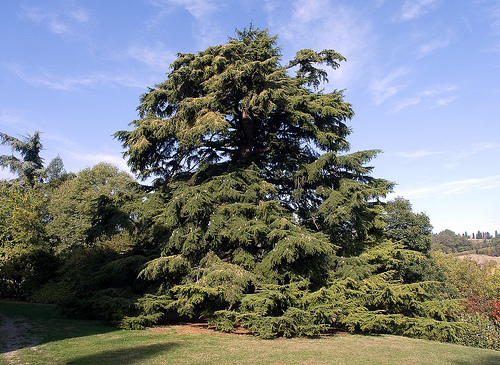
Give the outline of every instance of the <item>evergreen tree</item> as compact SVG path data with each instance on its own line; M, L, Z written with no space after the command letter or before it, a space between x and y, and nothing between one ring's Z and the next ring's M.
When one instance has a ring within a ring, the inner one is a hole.
M27 181L31 187L34 185L36 181L40 181L44 174L43 161L39 154L43 147L40 141L40 132L36 131L33 135L28 135L19 139L0 132L0 144L10 146L13 151L20 153L22 160L13 155L0 155L0 165L2 168L9 167L11 172L18 175L18 181L22 183Z
M344 58L332 50L317 52L305 49L298 52L293 60L283 65L275 37L270 37L267 32L251 28L239 32L225 44L211 47L196 54L180 54L171 66L167 80L143 95L138 108L140 119L133 121L133 131L118 131L115 136L123 143L129 166L143 178L155 176L154 189L165 205L155 220L156 232L161 232L161 256L151 261L140 276L157 284L158 290L155 295L145 297L140 301L143 315L139 320L157 320L157 309L167 308L191 315L203 310L212 317L221 310L247 312L252 306L247 301L255 292L278 297L285 290L299 290L294 295L321 288L327 283L339 255L356 255L383 235L382 203L378 200L392 189L392 183L369 176L372 168L365 165L379 152L375 150L348 153L350 128L346 123L353 115L351 105L345 102L342 91L324 92L318 89L328 73L317 65L325 64L335 69ZM268 312L277 316L287 312L288 301ZM254 323L266 321L250 310Z

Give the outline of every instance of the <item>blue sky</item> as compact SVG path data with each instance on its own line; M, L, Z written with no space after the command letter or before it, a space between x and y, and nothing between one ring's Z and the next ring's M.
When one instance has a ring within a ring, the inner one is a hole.
M106 160L126 170L120 144L111 137L114 132L128 128L128 123L135 119L140 96L147 88L165 80L168 67L178 52L196 52L227 41L227 37L250 24L278 35L285 63L301 48L334 49L348 58L338 71L331 72L326 90L345 89L346 100L352 103L356 114L352 120L351 150L380 149L384 151L373 161L374 175L397 183L394 196L403 196L412 202L414 211L427 213L436 233L447 228L457 232L500 231L500 1L496 0L366 0L244 0L240 1L220 0L44 0L0 1L0 131L15 136L41 131L46 163L60 154L68 171L76 172ZM7 147L0 147L0 154L10 153ZM8 177L8 171L0 171L0 178Z

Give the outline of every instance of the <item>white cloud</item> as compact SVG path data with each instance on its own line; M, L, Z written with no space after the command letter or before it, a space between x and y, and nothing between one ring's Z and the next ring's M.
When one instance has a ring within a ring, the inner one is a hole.
M422 56L426 55L434 51L442 48L446 48L451 42L451 34L448 34L445 38L432 40L432 41L422 44L418 47L418 53L421 57Z
M85 9L81 8L76 8L68 12L68 15L73 19L80 23L86 23L90 18L88 13Z
M428 11L429 8L434 7L438 0L406 0L401 10L401 13L398 20L405 21L414 19L419 17Z
M192 15L196 22L193 32L193 35L199 40L200 46L205 47L213 44L220 37L220 26L213 16L216 11L220 8L220 3L215 0L149 0L148 2L152 5L158 7L160 10L155 16L152 23L157 24L159 20L170 14L175 6L184 8Z
M422 102L422 98L417 96L416 97L406 98L398 102L388 113L390 114L400 112L400 111L409 107L417 105L421 103Z
M203 19L205 18L217 9L216 2L212 0L170 0L170 2L176 5L185 7L196 19Z
M451 85L436 85L429 88L419 93L420 96L431 97L454 91L458 88L457 87L456 85L449 84Z
M176 58L173 52L167 49L164 43L158 42L153 46L144 46L134 45L130 46L126 52L128 56L140 61L151 67L160 71L166 72L169 66Z
M401 195L408 199L417 198L429 198L435 196L469 194L473 191L486 190L491 190L500 189L500 175L495 175L493 176L453 181L414 189L405 191L398 191L396 195Z
M130 170L125 161L120 154L92 153L80 153L71 151L67 151L67 153L63 159L66 169L73 172L78 172L85 168L94 166L102 162L110 163L111 164L126 172L130 173Z
M82 24L88 22L89 18L89 14L84 8L78 7L74 7L66 10L64 9L54 11L44 10L38 7L23 7L24 12L23 15L34 22L44 24L49 30L49 31L59 35L69 35L73 34L75 30L74 27L78 24Z
M10 110L4 109L0 112L0 124L5 125L12 126L20 124L24 121L22 119L19 115L18 112Z
M374 43L370 13L361 11L358 7L346 5L336 2L325 0L296 0L285 6L275 1L267 0L265 8L268 16L268 22L275 32L279 34L281 42L285 41L291 44L283 49L297 51L303 48L309 48L319 51L326 49L333 49L346 57L347 62L343 62L338 70L329 70L328 77L331 86L325 85L327 89L331 87L339 89L349 88L350 83L361 76L363 72L370 72L366 66L370 61L370 55L374 47ZM283 56L290 59L294 54L285 55Z
M433 108L446 105L452 102L456 99L456 96L448 96L437 98L439 96L445 94L445 95L457 90L457 85L436 85L424 90L411 97L404 98L396 103L388 113L390 114L399 112L404 109L413 106L426 102L427 105L432 104L428 107Z
M86 154L81 156L81 160L88 161L93 166L101 162L107 162L112 164L116 166L122 170L129 172L130 170L122 156L111 155L107 154Z
M379 104L383 103L386 99L396 94L408 85L396 81L410 72L408 68L401 67L391 72L386 76L382 78L376 79L371 82L370 90L371 90L375 104Z
M469 157L474 155L483 151L491 150L500 148L500 146L493 143L485 142L483 143L478 143L469 145L462 149L458 151L431 151L424 149L411 152L400 152L394 153L398 156L405 158L411 159L415 159L429 156L442 155L447 155L445 160L450 160L452 161Z
M499 146L493 143L483 142L485 143L478 143L467 146L467 148L463 149L452 158L455 159L460 159L469 157L478 153L486 150L497 149L499 148Z
M457 97L455 96L449 96L451 97L444 98L440 98L436 100L435 107L445 106L451 103L456 100Z
M6 68L13 74L25 82L33 85L60 90L77 90L83 87L95 87L104 84L117 84L137 88L144 88L146 84L143 79L141 79L136 76L130 76L126 74L96 73L90 73L86 75L73 76L69 75L61 76L40 68L36 70L28 70L21 65L13 63L2 65Z
M397 155L405 158L414 159L430 156L436 155L445 154L448 152L446 151L435 151L421 150L417 150L419 151L409 152L402 152L396 153Z

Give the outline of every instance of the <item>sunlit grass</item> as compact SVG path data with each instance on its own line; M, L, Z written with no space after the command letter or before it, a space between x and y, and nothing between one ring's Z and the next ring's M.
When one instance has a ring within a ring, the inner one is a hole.
M245 334L224 334L210 331L201 326L190 325L161 327L142 331L127 331L114 329L96 322L68 320L58 316L53 307L30 304L6 303L0 302L0 311L3 315L23 317L31 326L30 335L36 337L39 344L32 348L21 348L7 359L3 353L0 359L0 364L114 364L124 365L131 364L399 364L500 364L500 352L393 336L364 336L341 334L315 339L291 339L261 340Z

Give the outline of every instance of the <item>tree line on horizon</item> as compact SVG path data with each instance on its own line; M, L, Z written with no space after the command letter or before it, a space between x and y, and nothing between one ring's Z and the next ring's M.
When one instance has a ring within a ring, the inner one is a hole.
M348 139L353 110L341 91L324 92L319 86L328 80L322 64L336 70L345 59L335 51L300 50L292 60L283 64L277 38L252 27L238 32L224 44L211 47L196 54L178 54L165 81L145 93L138 108L139 118L131 123L132 130L119 131L114 135L123 145L128 165L140 179L154 178L152 185L141 185L135 178L105 162L76 173L67 173L59 156L44 168L39 131L20 140L0 132L0 141L21 156L0 155L0 166L10 168L18 178L0 183L0 297L58 304L63 313L71 317L101 319L123 328L136 329L163 323L173 312L180 316L203 319L215 330L231 332L240 326L262 338L312 336L338 329L362 333L388 333L490 348L500 348L500 272L493 267L481 268L468 260L457 261L442 252L432 252L432 227L426 214L413 212L410 201L400 197L386 203L394 183L372 176L370 162L380 150L350 152Z
M500 256L500 237L495 231L495 237L483 232L478 231L480 239L475 238L477 235L468 236L466 231L464 234L459 234L447 229L431 236L432 244L432 250L440 250L446 253L459 253L472 252L478 254L485 254L493 256Z

